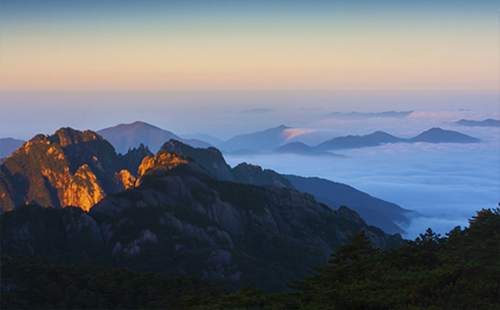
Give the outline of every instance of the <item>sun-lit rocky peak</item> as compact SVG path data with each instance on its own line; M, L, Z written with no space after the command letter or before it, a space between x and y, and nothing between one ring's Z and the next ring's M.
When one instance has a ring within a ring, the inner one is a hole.
M51 140L49 141L57 143L61 145L61 147L65 147L69 145L97 140L98 141L102 141L103 139L101 136L94 132L89 130L83 131L77 130L67 127L57 130L52 136L48 137Z
M123 184L123 189L125 190L134 187L136 180L135 176L134 176L127 170L124 169L119 172L116 172L115 175L115 179L117 179L119 183Z
M104 192L99 181L88 165L84 163L78 170L68 183L64 185L64 189L63 196L61 200L61 205L66 206L76 206L86 211L87 211L107 195Z
M149 173L154 170L160 169L165 170L169 170L176 167L180 165L186 165L190 162L186 156L180 155L174 152L161 151L155 156L147 156L143 159L141 164L138 170L138 179Z

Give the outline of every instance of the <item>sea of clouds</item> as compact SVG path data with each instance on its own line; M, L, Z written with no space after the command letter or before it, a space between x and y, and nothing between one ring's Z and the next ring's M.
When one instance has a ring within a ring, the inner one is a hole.
M410 138L429 128L436 127L458 131L479 138L482 142L475 144L444 143L440 144L422 143L407 143L387 144L376 147L337 151L347 158L274 154L248 155L243 156L225 155L226 159L231 166L244 161L283 173L305 176L315 176L350 185L371 195L399 205L404 208L419 212L423 216L412 218L410 227L402 227L408 232L404 237L412 239L429 228L443 235L457 226L468 226L468 220L483 208L496 208L500 200L500 128L459 126L453 123L461 118L476 119L483 119L488 116L484 113L469 111L451 111L449 112L415 112L403 119L377 119L358 121L326 120L314 123L310 127L303 129L320 131L322 136L335 136L348 133L357 134L367 134L377 130L382 130L400 137ZM301 141L306 142L311 135L310 131Z

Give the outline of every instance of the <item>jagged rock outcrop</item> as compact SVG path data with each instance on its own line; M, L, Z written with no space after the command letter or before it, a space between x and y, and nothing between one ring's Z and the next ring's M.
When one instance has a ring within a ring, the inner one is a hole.
M64 186L63 196L61 202L62 205L67 206L77 206L85 211L87 211L98 202L105 197L105 193L96 177L88 165L84 163Z
M0 212L11 210L17 206L29 203L33 203L46 207L52 206L57 207L75 206L88 210L107 194L121 191L130 187L137 170L137 159L141 154L151 154L146 148L132 151L130 155L118 156L111 145L96 133L91 131L79 131L68 128L61 128L52 135L38 135L26 143L10 156L6 160L0 167ZM136 169L132 174L128 169L127 165Z
M221 152L217 149L213 147L205 148L195 148L176 140L171 139L162 146L161 149L168 152L175 152L186 156L193 159L201 166L205 169L215 178L220 180L233 181L233 177L230 166L226 162Z

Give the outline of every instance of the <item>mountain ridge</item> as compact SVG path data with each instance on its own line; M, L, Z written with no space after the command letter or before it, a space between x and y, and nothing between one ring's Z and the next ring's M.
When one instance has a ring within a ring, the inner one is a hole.
M149 147L152 151L156 153L164 142L171 139L175 139L197 147L206 147L211 146L207 143L196 139L184 139L171 132L145 122L137 121L132 123L126 124L125 123L99 130L96 132L110 142L115 148L117 153L125 154L130 148L138 147L141 143Z

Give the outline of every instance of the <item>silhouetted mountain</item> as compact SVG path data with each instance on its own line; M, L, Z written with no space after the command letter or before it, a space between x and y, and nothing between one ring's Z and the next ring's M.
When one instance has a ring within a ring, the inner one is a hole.
M139 121L129 124L122 124L97 131L97 133L110 142L115 148L117 153L125 154L130 149L143 144L156 153L165 142L171 139L175 139L197 147L208 147L209 143L194 139L190 139L186 140L179 137L173 133L162 129L144 122Z
M314 177L310 178L292 175L282 175L290 181L295 188L304 193L308 193L314 195L316 200L325 204L335 210L344 205L349 205L350 208L358 213L369 225L373 225L382 229L387 233L393 234L396 233L404 233L404 229L400 228L407 226L410 222L407 216L416 215L415 211L406 210L397 205L371 196L348 185Z
M371 147L378 146L385 143L391 143L406 142L407 140L396 137L381 131L378 131L371 134L362 136L354 136L350 135L345 137L341 137L335 138L317 145L314 149L320 151L333 150L350 149L366 147Z
M459 125L473 127L500 127L500 120L488 119L482 121L468 120L462 119L454 123Z
M328 117L346 120L358 120L374 118L378 117L385 118L404 118L414 111L404 111L400 112L392 111L386 111L388 112L371 113L349 112L351 113L333 112L328 115Z
M373 147L388 143L412 143L417 142L440 143L476 143L481 141L476 138L457 132L448 130L444 130L440 128L432 128L411 139L405 139L396 137L382 131L378 131L368 135L360 136L350 136L339 137L326 141L314 147L309 148L308 152L312 153L333 150L352 149L367 147ZM302 150L300 149L295 153L294 144L291 146L287 145L287 144L280 148L287 151L287 153L294 153L301 154Z
M477 143L482 141L478 139L455 131L445 130L436 127L428 130L409 140L412 142L418 142L439 143Z
M26 142L26 141L16 139L12 138L1 138L0 141L0 158L5 158L12 154L14 152Z
M233 152L242 149L262 151L266 151L271 150L281 145L288 138L285 130L290 129L290 128L283 125L280 126L251 134L238 135L232 138L220 145L220 149L225 152Z

